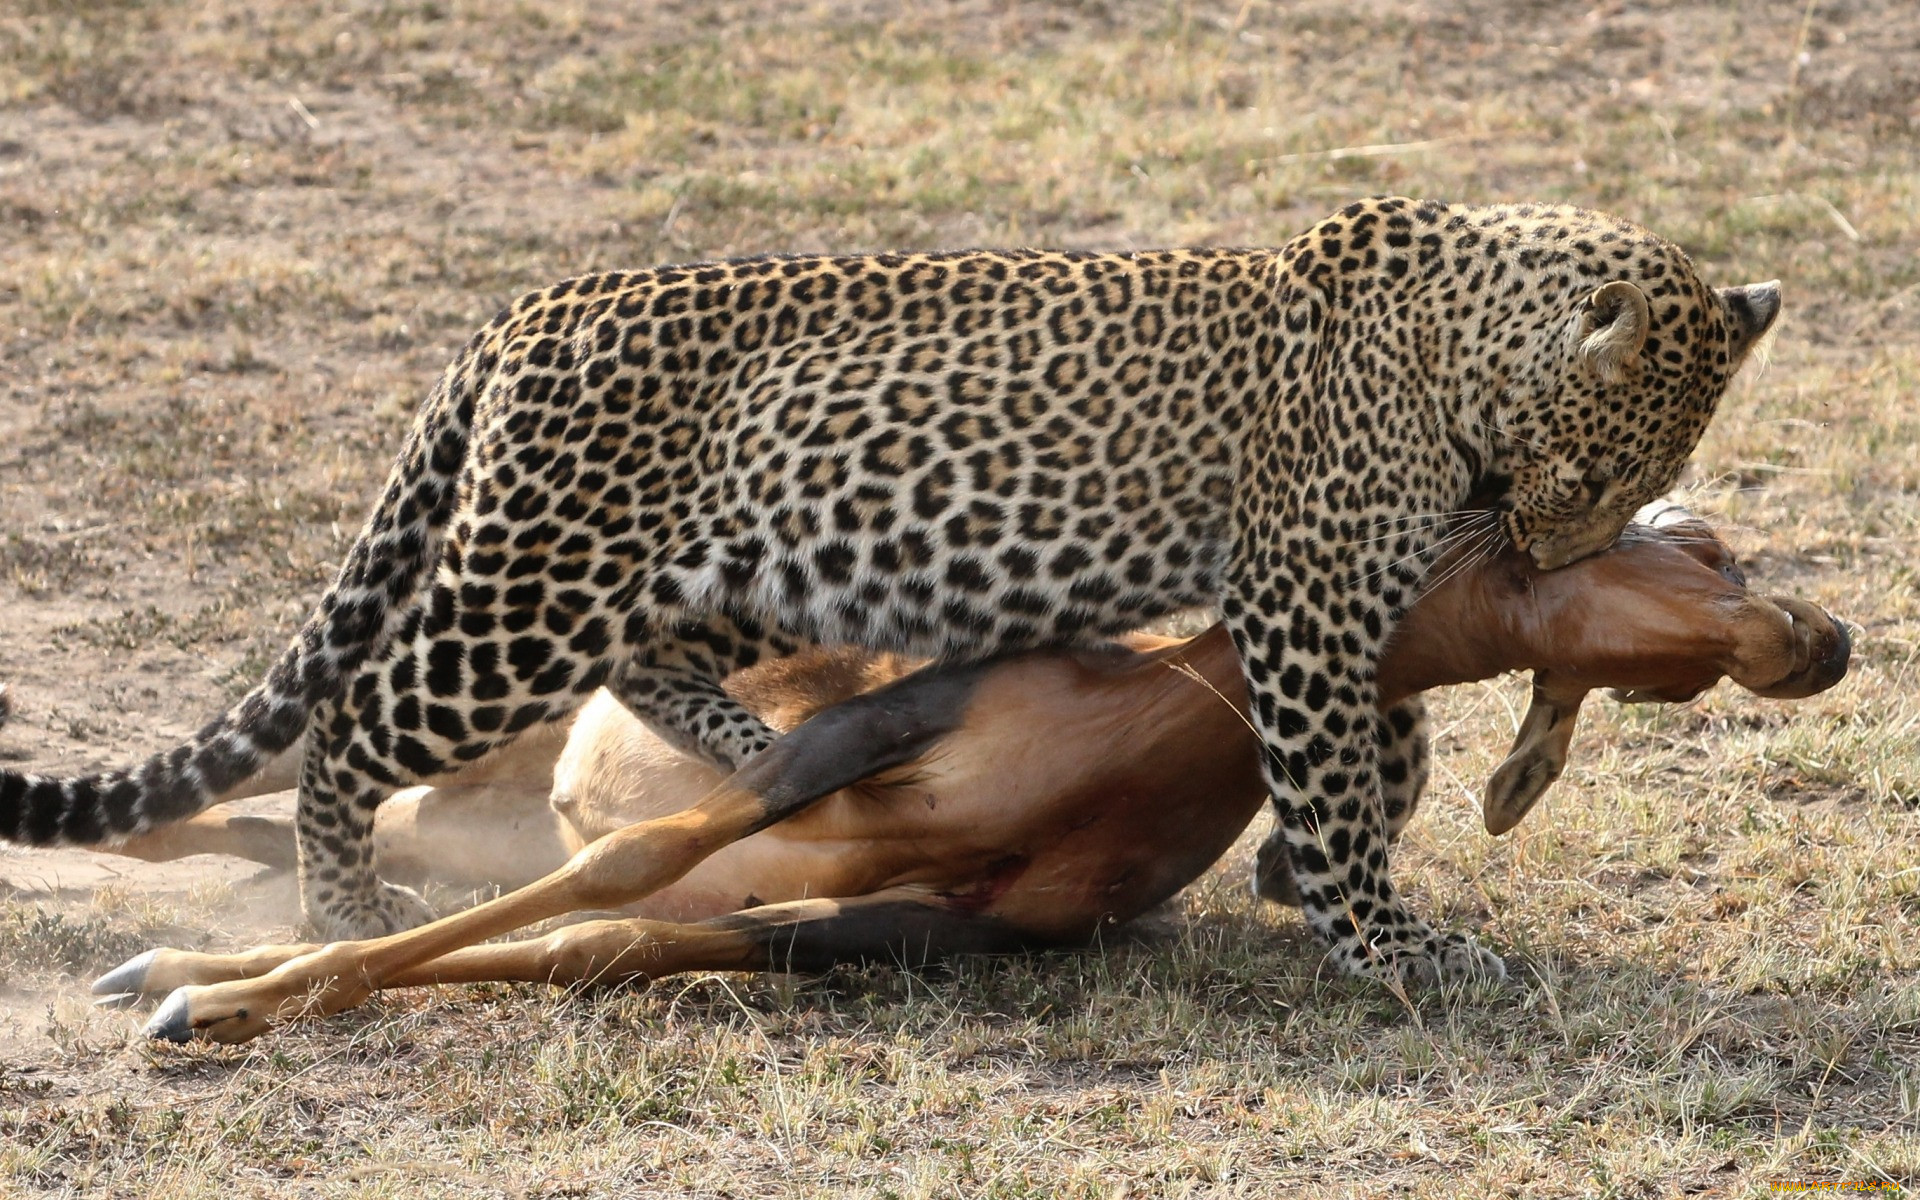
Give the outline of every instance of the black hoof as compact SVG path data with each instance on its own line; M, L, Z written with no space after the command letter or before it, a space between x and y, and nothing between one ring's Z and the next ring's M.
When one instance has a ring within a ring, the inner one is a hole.
M137 994L143 991L144 980L158 951L151 949L136 956L120 966L97 978L91 985L91 993L96 996L111 997L127 993Z
M151 1039L183 1044L191 1041L194 1031L191 1020L189 998L185 988L174 991L155 1013L145 1027L144 1032Z

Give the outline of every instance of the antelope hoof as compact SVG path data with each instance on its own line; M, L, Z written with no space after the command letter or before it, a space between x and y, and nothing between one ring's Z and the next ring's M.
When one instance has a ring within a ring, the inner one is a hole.
M1564 770L1586 690L1571 689L1536 673L1532 698L1507 758L1497 767L1483 794L1483 824L1490 835L1501 836L1517 826Z
M98 1002L102 1007L126 1007L135 1002L144 990L145 980L158 953L158 949L151 949L138 955L93 981L89 990L94 996L105 998ZM123 1003L112 1003L124 997L131 997Z
M151 1039L183 1044L191 1040L194 1030L190 1014L190 1001L186 987L174 991L155 1013L144 1028L145 1034Z
M269 1022L249 1007L225 1005L198 994L208 990L189 986L176 989L162 1004L144 1028L145 1035L153 1040L184 1044L197 1038L231 1044L248 1041L266 1032Z

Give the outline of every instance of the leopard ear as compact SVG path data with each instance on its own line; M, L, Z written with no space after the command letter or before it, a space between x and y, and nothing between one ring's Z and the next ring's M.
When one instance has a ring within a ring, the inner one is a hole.
M1731 362L1738 364L1771 328L1780 310L1781 296L1779 280L1757 284L1715 289L1728 319Z
M1636 360L1646 340L1650 326L1650 313L1647 298L1639 287L1629 281L1617 280L1600 286L1583 303L1579 316L1577 357L1606 382L1618 380Z

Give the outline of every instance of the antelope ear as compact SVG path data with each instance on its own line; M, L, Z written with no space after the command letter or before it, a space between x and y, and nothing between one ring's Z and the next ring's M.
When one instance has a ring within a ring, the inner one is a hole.
M1738 365L1773 325L1782 305L1779 280L1773 280L1758 284L1716 289L1728 319L1731 361Z
M1530 704L1508 756L1496 769L1487 786L1483 800L1483 823L1489 833L1499 837L1517 825L1563 771L1580 709L1587 693L1583 690L1567 694L1553 694L1536 680Z
M1580 312L1577 357L1605 381L1611 382L1620 378L1637 359L1651 327L1648 300L1639 287L1629 281L1617 280L1600 286L1586 299Z

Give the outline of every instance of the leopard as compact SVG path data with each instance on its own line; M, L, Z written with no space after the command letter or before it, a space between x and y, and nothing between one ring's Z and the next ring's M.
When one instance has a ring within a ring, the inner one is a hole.
M483 758L529 728L566 717L603 685L651 728L724 769L750 761L774 736L723 687L731 673L809 645L849 645L955 663L1104 639L1188 609L1215 606L1232 629L1294 895L1336 974L1429 982L1502 978L1505 962L1467 933L1434 928L1393 883L1387 850L1406 808L1408 740L1427 736L1416 711L1377 715L1373 673L1384 642L1460 530L1519 549L1547 569L1607 548L1635 510L1673 485L1735 375L1780 310L1779 282L1710 288L1684 249L1629 220L1570 206L1373 198L1353 202L1275 247L1091 251L1015 249L746 258L583 275L519 297L464 345L424 400L378 498L331 584L259 684L183 742L127 768L76 776L0 771L0 838L25 844L97 843L189 816L299 742L298 874L306 918L327 938L373 937L429 918L420 897L379 878L371 843L373 810L395 788Z

